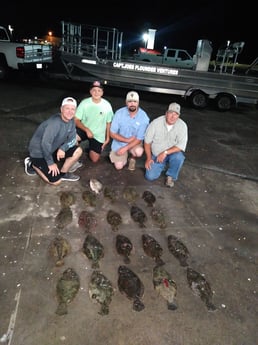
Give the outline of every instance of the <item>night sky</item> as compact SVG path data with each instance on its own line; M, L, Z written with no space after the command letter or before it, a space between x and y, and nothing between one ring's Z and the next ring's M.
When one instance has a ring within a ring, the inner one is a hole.
M187 0L181 1L157 1L155 5L150 1L114 1L110 0L104 3L98 1L92 2L83 2L80 8L80 1L65 5L50 3L58 9L51 8L48 2L35 2L35 8L30 4L13 0L6 3L0 14L0 24L11 24L17 33L25 37L44 36L48 31L52 31L54 36L61 36L61 20L78 23L117 28L123 35L123 45L129 44L136 48L144 45L142 34L150 28L156 30L155 49L161 49L165 46L173 48L187 49L192 56L195 52L198 39L207 39L212 42L213 54L229 39L230 43L244 41L246 45L238 58L238 62L251 63L258 55L257 32L257 17L255 8L245 0L241 6L233 1L224 0L210 1Z

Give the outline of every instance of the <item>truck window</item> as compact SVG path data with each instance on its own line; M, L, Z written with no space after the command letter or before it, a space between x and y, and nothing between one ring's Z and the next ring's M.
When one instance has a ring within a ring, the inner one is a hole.
M167 52L167 57L175 58L176 50L169 49Z
M182 51L179 51L178 54L178 58L183 61L186 60L187 60L191 59L186 52Z
M6 40L4 41L8 40L8 39L4 30L0 29L0 40Z

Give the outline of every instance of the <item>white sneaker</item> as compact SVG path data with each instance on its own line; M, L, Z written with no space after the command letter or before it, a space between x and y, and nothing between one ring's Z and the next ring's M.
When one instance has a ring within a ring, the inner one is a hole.
M136 166L136 160L134 158L130 158L129 161L128 170L134 171Z
M79 161L76 162L70 167L69 172L72 173L76 171L78 169L84 165Z
M25 173L29 176L33 176L37 174L35 170L33 169L32 164L30 157L26 157L24 161L24 165Z
M167 176L166 181L166 183L165 183L167 187L171 187L170 188L174 186L174 182L171 176Z

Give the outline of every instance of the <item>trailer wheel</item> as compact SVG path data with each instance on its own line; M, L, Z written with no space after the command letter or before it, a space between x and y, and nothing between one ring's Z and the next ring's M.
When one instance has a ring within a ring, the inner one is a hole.
M203 91L197 90L193 92L189 97L190 102L191 106L192 106L197 109L204 109L208 104L208 98L207 93L206 95Z
M235 100L232 95L227 94L223 93L220 94L219 93L215 99L215 104L216 108L220 111L228 111L232 109L232 108L236 106L236 104Z

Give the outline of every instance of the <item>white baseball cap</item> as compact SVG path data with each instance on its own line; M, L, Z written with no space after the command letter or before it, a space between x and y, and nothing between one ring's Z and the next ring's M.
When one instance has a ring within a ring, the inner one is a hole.
M77 102L74 98L70 97L67 97L63 99L61 106L68 105L74 105L74 107L77 107Z
M129 91L127 94L126 98L126 102L131 101L139 102L139 94L137 92L133 91Z
M174 102L174 103L169 104L168 110L166 111L171 112L175 112L180 115L181 108L179 104Z

